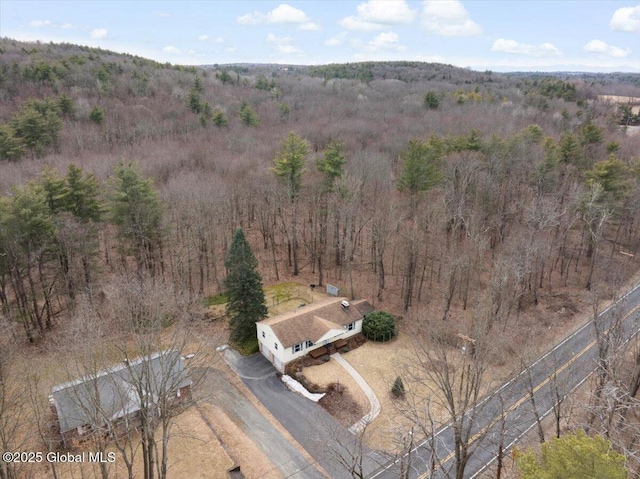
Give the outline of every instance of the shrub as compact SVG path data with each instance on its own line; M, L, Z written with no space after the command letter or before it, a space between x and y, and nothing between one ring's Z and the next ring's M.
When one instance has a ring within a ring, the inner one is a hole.
M240 353L245 356L249 356L259 351L259 346L257 337L251 337L241 340L233 342L233 344Z
M405 390L403 382L400 376L398 376L395 380L391 389L391 391L392 395L396 398L404 398L405 396Z
M395 328L395 318L390 313L382 311L378 311L366 315L363 322L362 332L367 338L376 341L387 341L394 337L396 333Z

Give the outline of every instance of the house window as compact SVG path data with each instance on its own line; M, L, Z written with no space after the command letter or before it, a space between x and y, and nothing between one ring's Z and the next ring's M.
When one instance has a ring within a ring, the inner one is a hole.
M297 344L292 347L293 351L293 353L296 353L301 351L303 346L303 343L298 343L300 344Z
M306 349L307 348L311 348L314 344L312 341L308 340L307 340L305 344Z
M262 338L265 338L266 337L265 332L266 331L262 331L261 334L262 334Z
M355 322L351 322L353 323L349 323L346 328L349 331L351 331L355 329Z
M277 350L278 348L278 344L276 343L274 343L274 349Z

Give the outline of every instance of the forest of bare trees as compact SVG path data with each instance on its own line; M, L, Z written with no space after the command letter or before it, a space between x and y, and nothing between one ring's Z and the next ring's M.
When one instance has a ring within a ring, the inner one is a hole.
M115 323L113 284L169 290L179 305L164 315L193 321L203 319L195 304L223 291L224 261L234 230L243 227L259 262L259 271L267 284L290 278L303 283L336 284L350 297L363 297L411 322L421 310L421 321L450 323L451 331L470 333L481 325L483 333L513 336L525 316L546 326L562 326L557 297L583 297L615 273L625 281L636 271L640 240L640 161L637 137L626 136L618 107L597 100L597 94L638 94L639 75L538 75L483 73L436 64L373 64L355 68L179 67L97 49L64 44L29 44L0 39L0 297L3 333L14 343L0 354L0 377L11 373L15 345L34 351L59 342L59 332L74 329L79 311L100 311L105 324ZM7 392L0 404L0 441L9 441L11 424L2 408L24 408ZM629 403L613 398L615 408L606 410L608 424L621 424ZM605 376L599 384L592 414L601 416L606 386L618 376ZM131 305L132 331L141 335L146 326L144 312ZM625 380L638 395L638 365ZM482 323L474 321L472 311L482 311ZM476 384L469 384L469 394L478 394ZM0 468L0 477L13 477Z

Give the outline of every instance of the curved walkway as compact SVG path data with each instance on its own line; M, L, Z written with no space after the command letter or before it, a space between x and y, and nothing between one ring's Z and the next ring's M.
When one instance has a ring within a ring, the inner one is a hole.
M373 421L377 417L380 412L380 404L374 392L373 391L364 379L339 353L331 354L331 358L335 359L353 378L361 388L369 400L370 406L370 412L349 428L350 433L356 434L362 431L366 425Z

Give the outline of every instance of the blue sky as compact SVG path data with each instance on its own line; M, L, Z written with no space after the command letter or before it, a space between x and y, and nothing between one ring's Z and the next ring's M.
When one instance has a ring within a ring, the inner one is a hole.
M534 1L435 0L339 1L163 1L58 1L0 0L0 35L20 40L75 43L135 54L160 61L185 64L237 63L241 62L311 64L373 60L412 60L441 62L481 70L509 71L516 70L565 71L640 71L640 5L637 1L558 0Z

